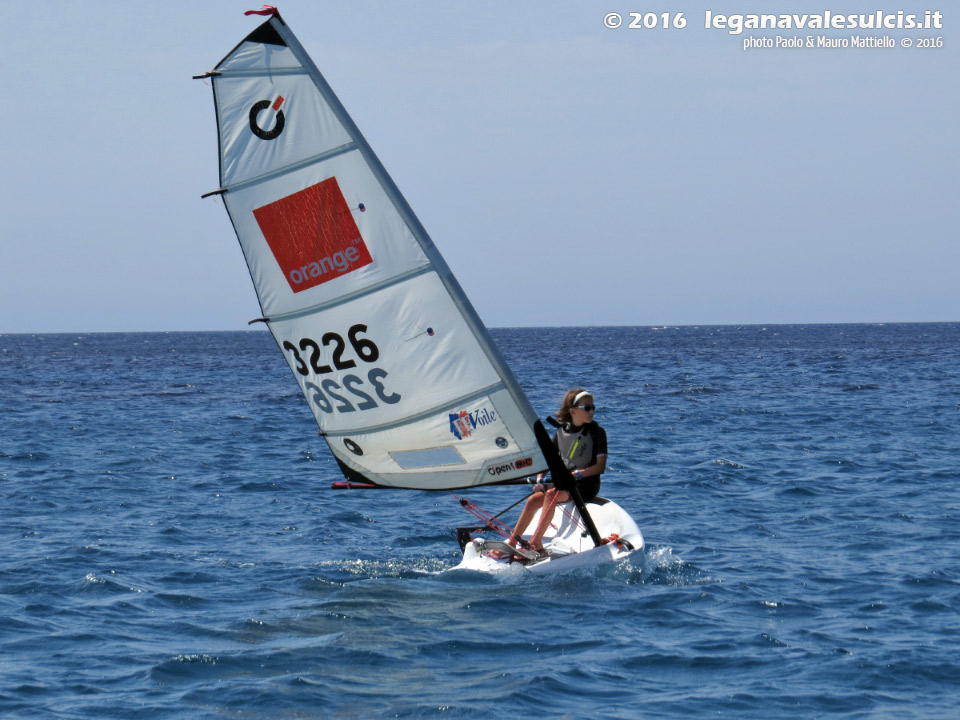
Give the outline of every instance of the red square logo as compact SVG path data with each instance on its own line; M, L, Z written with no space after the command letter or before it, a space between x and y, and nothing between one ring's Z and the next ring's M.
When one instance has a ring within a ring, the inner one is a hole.
M294 293L314 287L346 274L371 263L372 259L335 177L332 177L317 184L254 210L253 214L272 252Z

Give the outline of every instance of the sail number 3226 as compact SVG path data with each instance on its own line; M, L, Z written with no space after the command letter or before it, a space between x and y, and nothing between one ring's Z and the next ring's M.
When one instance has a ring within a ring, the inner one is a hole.
M285 340L281 346L292 355L296 371L303 376L308 376L312 373L318 376L358 368L357 361L369 364L376 362L380 355L378 346L365 335L368 327L364 324L355 324L348 329L346 341L338 332L326 332L318 342L310 338L302 338L297 345ZM379 403L394 404L402 400L399 394L388 391L384 383L388 375L387 371L377 366L366 372L365 379L358 374L347 374L339 377L339 383L332 378L319 379L319 384L310 381L304 384L305 392L321 411L326 413L362 411L377 408ZM329 358L324 358L326 348L330 348Z

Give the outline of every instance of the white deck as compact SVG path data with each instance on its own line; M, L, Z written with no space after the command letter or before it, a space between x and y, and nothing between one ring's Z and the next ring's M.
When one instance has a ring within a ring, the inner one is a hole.
M572 502L556 506L552 524L543 537L544 547L548 554L546 558L528 562L518 562L509 558L497 559L486 554L483 539L474 540L465 547L463 561L455 568L486 572L554 572L593 566L623 559L635 552L642 552L644 545L642 533L631 517L617 504L608 500L601 503L589 502L586 506L602 539L616 535L618 540L596 547L581 523L579 514ZM539 522L542 513L538 512L522 534L525 539L529 539Z

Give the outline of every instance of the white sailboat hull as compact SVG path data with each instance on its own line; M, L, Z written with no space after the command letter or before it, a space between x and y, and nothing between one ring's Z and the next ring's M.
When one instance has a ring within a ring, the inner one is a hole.
M515 572L549 573L586 568L623 560L635 553L642 555L644 544L643 535L632 517L614 502L598 497L586 505L601 538L611 540L597 547L583 527L578 513L572 502L556 506L552 525L545 534L543 540L546 555L534 560L521 559L513 556L497 558L484 539L478 537L465 545L461 563L454 569L494 573ZM521 534L528 540L539 523L541 514L539 511Z

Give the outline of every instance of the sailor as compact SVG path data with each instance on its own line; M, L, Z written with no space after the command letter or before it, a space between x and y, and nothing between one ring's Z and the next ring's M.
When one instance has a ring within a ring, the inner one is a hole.
M598 495L607 457L607 442L605 430L594 420L595 404L593 395L582 388L573 388L567 392L556 416L561 425L552 439L565 464L572 472L583 501L588 502ZM527 544L537 552L543 552L542 539L552 520L556 504L570 501L569 492L558 490L554 487L547 488L541 483L546 474L540 473L534 493L528 498L508 544L515 547L538 509L544 508L540 522Z

